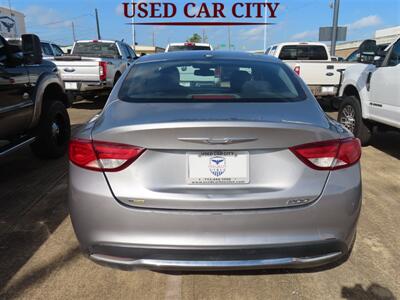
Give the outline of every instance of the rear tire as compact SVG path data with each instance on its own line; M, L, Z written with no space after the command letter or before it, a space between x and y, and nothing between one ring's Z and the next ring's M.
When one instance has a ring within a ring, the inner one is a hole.
M350 96L344 98L340 106L338 114L338 122L345 126L349 130L355 135L355 137L359 138L363 146L367 146L371 138L371 131L370 129L362 117L362 112L360 102L355 96Z
M64 155L67 151L71 132L69 115L64 104L60 101L51 101L43 104L42 115L36 133L36 138L35 142L31 144L31 148L34 154L42 158L52 158L50 159L58 158Z

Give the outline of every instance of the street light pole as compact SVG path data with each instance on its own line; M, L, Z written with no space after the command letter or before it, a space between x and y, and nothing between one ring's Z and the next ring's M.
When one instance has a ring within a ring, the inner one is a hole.
M72 29L73 39L74 43L76 41L76 37L75 30L74 22L71 22Z
M99 21L98 10L96 7L95 12L96 21L97 31L97 36L98 40L101 40L100 28Z
M334 56L336 51L337 34L338 26L339 9L340 5L340 0L335 0L334 5L333 21L332 30L331 50L331 56Z

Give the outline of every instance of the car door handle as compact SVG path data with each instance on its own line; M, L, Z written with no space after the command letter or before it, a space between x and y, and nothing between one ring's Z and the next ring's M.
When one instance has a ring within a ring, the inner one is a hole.
M325 74L327 75L325 76L333 76L335 74L331 72L329 72Z

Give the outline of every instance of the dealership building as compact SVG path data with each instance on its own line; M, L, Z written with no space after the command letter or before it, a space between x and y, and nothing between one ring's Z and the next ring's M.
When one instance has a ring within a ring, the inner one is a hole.
M372 39L376 40L378 45L384 45L389 44L393 42L400 37L400 25L395 27L387 28L376 31ZM357 40L355 41L350 41L338 44L337 43L336 50L336 56L340 56L345 58L354 51L358 49L363 40Z
M17 37L21 35L26 33L25 16L23 13L4 7L0 7L0 33L3 37L7 38L12 37Z

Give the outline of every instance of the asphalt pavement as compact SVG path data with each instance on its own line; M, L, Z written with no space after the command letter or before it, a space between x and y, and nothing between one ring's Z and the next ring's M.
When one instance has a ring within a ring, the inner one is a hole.
M400 134L394 132L378 133L374 138L371 146L363 148L362 165L363 187L363 206L358 229L358 235L352 255L344 264L328 269L320 269L298 272L284 270L210 273L167 273L148 271L127 272L99 266L85 258L81 253L71 225L67 207L67 158L50 161L39 160L30 153L29 149L25 149L0 161L0 299L211 299L397 299L400 295L400 269L399 265L400 233ZM83 101L75 104L69 111L74 130L102 109L103 102L96 103Z

